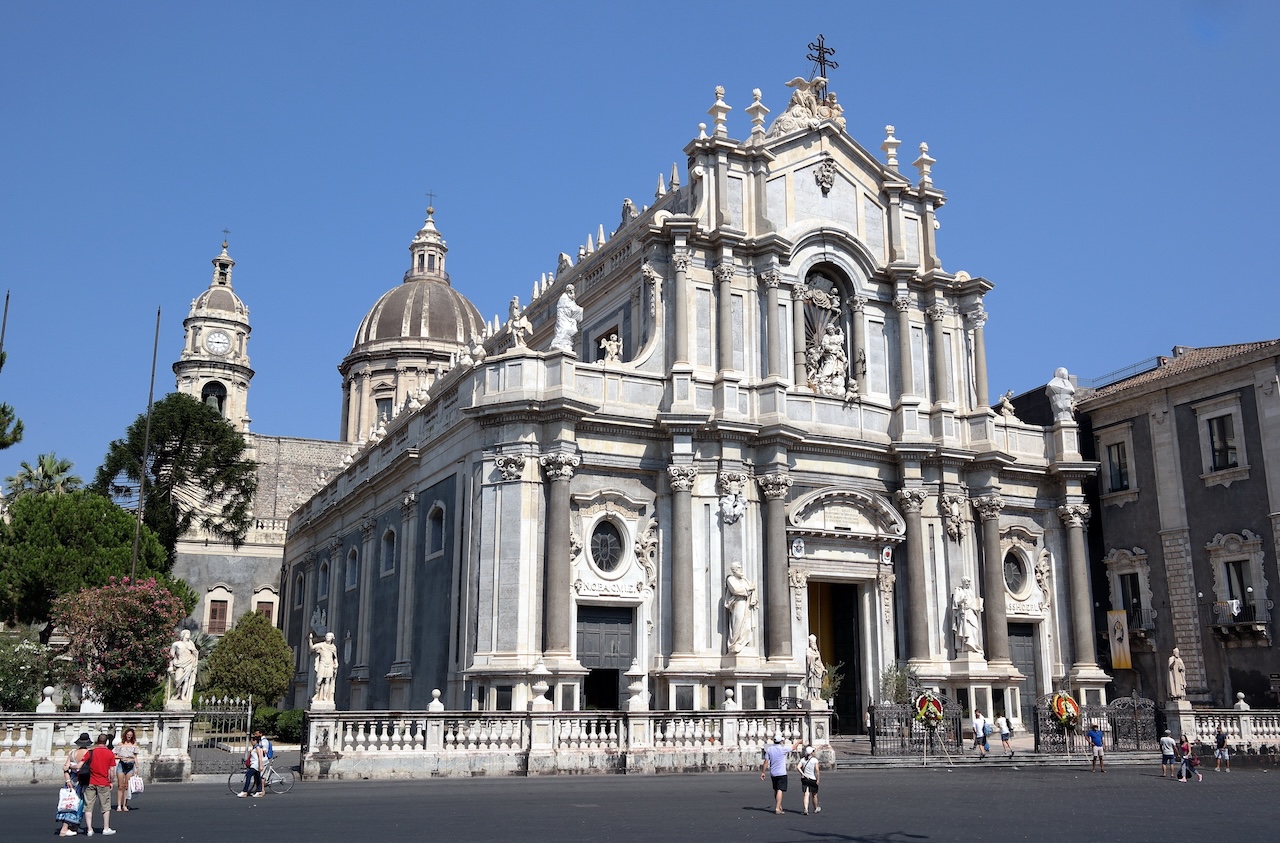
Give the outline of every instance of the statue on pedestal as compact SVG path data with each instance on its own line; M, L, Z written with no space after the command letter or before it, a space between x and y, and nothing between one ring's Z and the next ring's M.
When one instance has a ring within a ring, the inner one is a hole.
M512 337L514 346L519 347L525 346L526 341L532 330L532 326L522 309L518 297L512 297L509 308L509 317L507 328Z
M731 573L726 579L726 593L724 605L728 612L728 652L738 654L751 643L751 635L750 610L758 606L757 586L745 577L741 563L736 562L731 565Z
M312 633L308 635L310 650L315 655L314 666L316 681L314 694L311 700L313 707L317 703L326 703L332 706L334 699L334 686L338 664L337 650L333 633L329 631L322 641L316 642Z
M174 702L190 704L193 698L194 686L196 681L199 658L199 652L196 646L191 640L191 632L185 629L180 633L179 640L172 643L169 653L170 663L168 667L169 683L167 703Z
M957 656L967 653L982 653L979 641L980 629L978 615L981 610L981 601L973 592L971 579L966 576L961 579L960 585L954 590L952 598L952 629L955 636L955 647Z
M1068 371L1065 367L1059 367L1055 372L1054 377L1046 387L1046 393L1049 399L1054 414L1055 422L1073 422L1073 398L1076 388L1069 380Z
M1169 695L1170 700L1177 700L1186 698L1186 674L1185 665L1180 656L1180 649L1175 647L1168 661Z

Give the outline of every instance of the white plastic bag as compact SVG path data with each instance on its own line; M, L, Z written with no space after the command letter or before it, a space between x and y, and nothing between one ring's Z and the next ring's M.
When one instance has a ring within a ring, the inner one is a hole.
M130 779L128 787L130 798L136 795L143 793L144 789L144 782L141 776L135 774Z

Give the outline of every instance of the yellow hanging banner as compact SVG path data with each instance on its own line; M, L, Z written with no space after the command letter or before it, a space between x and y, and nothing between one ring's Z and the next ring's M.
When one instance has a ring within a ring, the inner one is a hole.
M1110 643L1112 669L1132 669L1129 639L1127 613L1123 610L1115 610L1107 612L1108 628L1108 636Z

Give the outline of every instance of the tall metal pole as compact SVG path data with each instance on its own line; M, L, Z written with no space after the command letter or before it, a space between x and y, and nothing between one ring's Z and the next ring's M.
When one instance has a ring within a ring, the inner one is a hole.
M140 474L139 499L136 513L135 532L133 542L130 583L136 582L136 570L139 552L140 534L143 517L147 471L147 460L149 452L149 444L156 366L161 317L161 308L157 307L157 312L147 410L144 437L144 447L140 463Z

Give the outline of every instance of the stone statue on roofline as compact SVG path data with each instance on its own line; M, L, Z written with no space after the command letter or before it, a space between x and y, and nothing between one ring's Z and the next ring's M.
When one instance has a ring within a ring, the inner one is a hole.
M558 301L556 311L555 332L550 348L554 351L560 351L566 353L573 353L583 315L583 309L576 301L576 292L573 284L568 284Z
M1072 422L1075 387L1070 381L1068 370L1064 367L1059 367L1055 372L1054 377L1046 387L1046 394L1049 399L1054 416L1055 422Z
M514 347L525 347L527 338L532 332L531 323L524 314L518 296L512 298L509 307L509 317L507 328L512 337Z

